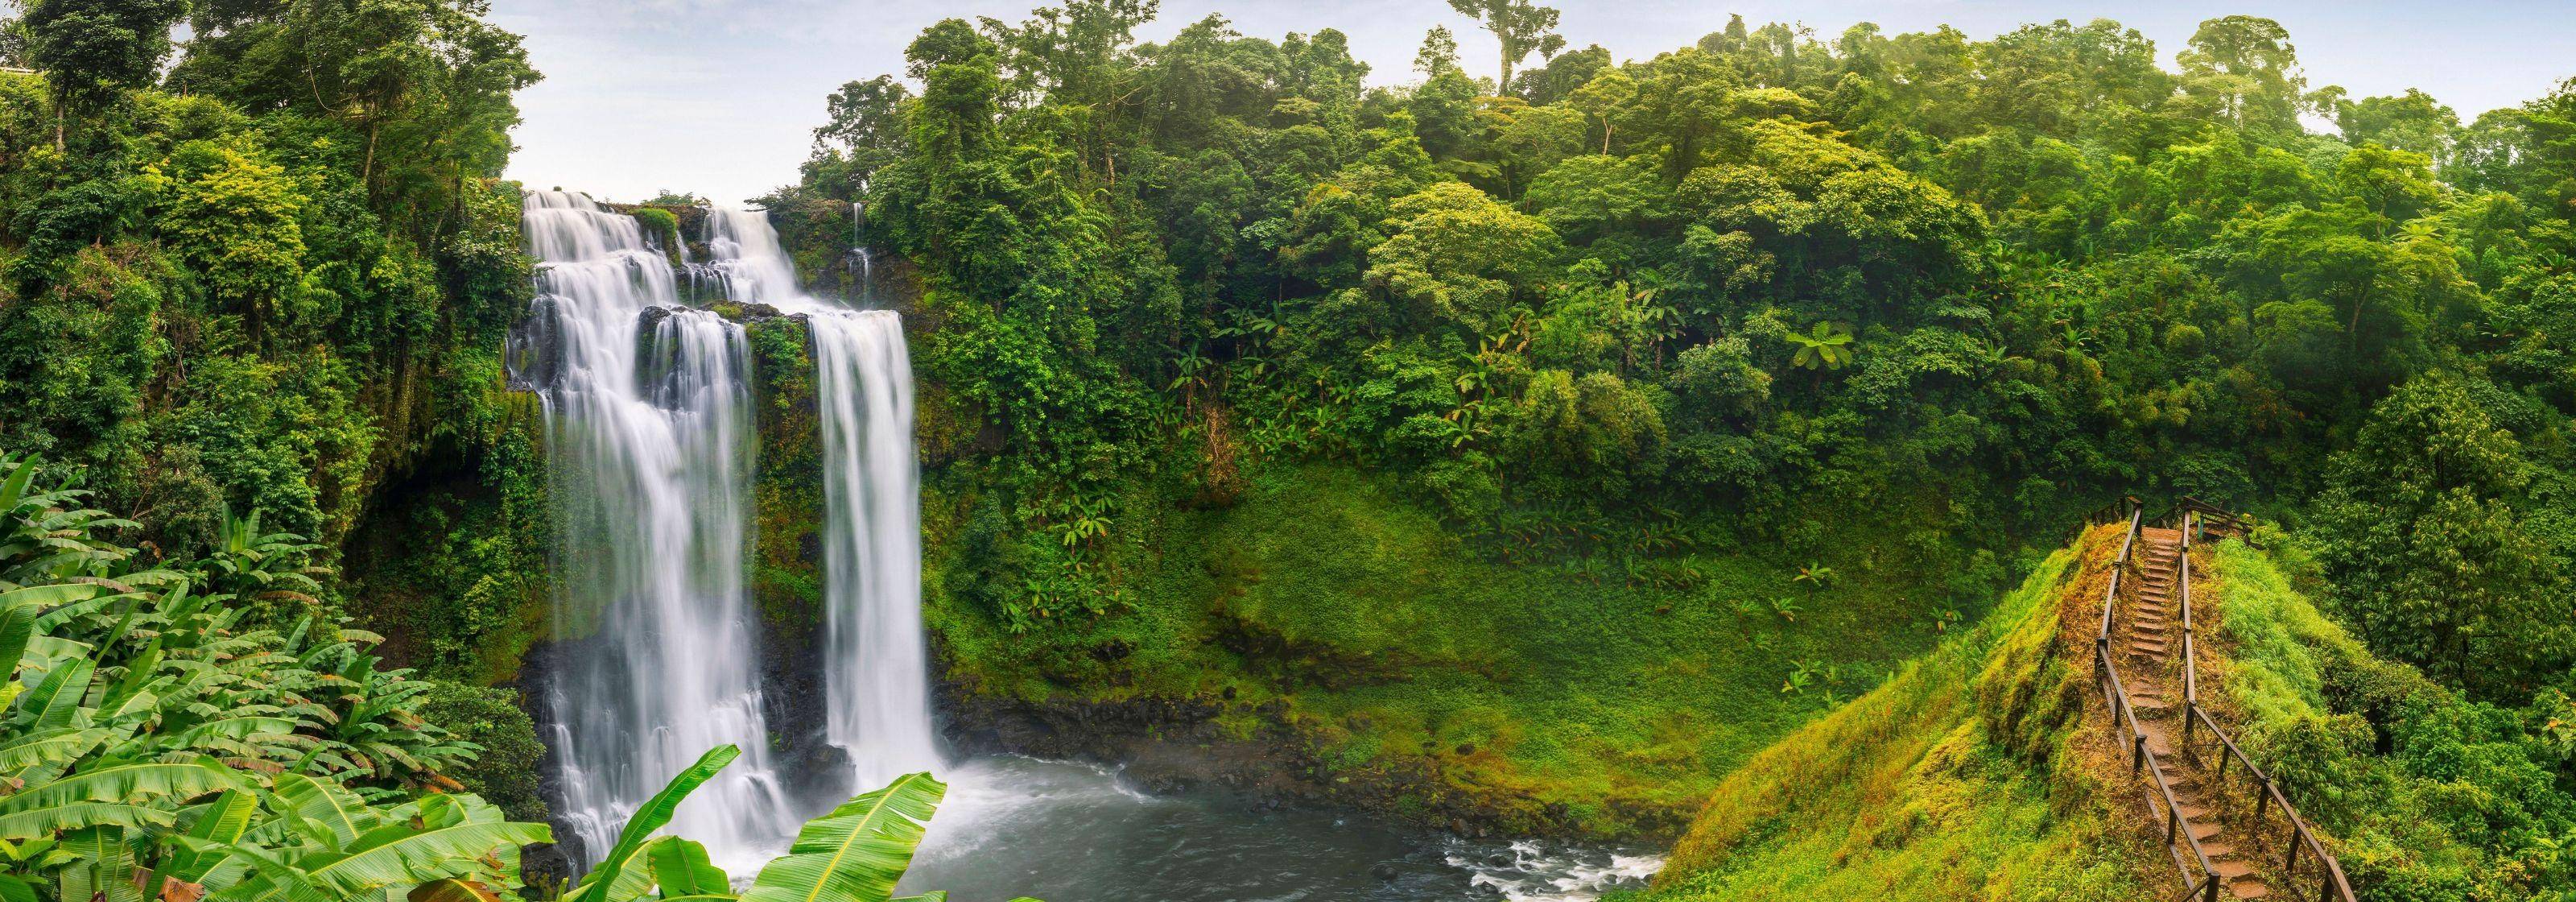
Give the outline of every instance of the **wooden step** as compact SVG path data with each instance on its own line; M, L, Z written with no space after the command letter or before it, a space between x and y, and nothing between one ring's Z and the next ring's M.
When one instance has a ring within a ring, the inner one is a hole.
M2254 882L2229 884L2225 887L2232 898L2240 900L2263 899L2270 895L2269 885L2258 880Z

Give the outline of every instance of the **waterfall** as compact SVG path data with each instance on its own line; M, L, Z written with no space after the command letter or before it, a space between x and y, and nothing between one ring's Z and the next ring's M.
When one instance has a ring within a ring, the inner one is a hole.
M920 557L917 467L912 444L913 402L909 363L899 318L890 311L817 315L812 319L832 517L827 527L826 578L831 611L826 632L826 687L832 703L827 722L827 740L850 752L861 788L874 787L902 774L934 767L939 763L932 741L926 657L920 609Z
M920 545L918 471L913 445L913 383L900 318L891 311L855 311L804 295L796 287L794 268L762 211L713 209L706 220L712 268L722 278L729 300L765 303L806 317L815 358L827 501L825 576L827 607L823 660L827 703L826 740L848 752L859 789L872 789L901 774L940 766L931 724L926 653L920 610Z
M716 744L741 745L743 756L682 806L672 827L738 867L775 849L794 828L794 816L770 764L755 637L746 591L751 453L747 344L742 328L711 313L680 307L668 257L651 249L637 222L573 193L529 192L522 218L529 252L539 261L534 316L553 337L542 391L550 429L550 465L559 512L556 634L567 639L546 693L549 737L558 763L556 813L571 829L575 855L587 866L605 853L628 817L673 775Z
M865 205L863 201L852 201L851 206L852 232L851 238L852 242L849 258L854 271L850 273L854 293L862 305L872 301L875 289L873 273L873 252L865 242Z

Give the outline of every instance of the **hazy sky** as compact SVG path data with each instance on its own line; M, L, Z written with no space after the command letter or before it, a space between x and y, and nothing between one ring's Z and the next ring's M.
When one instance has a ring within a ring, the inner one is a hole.
M733 203L794 180L827 94L844 82L901 70L903 47L925 26L946 16L1021 19L1036 0L495 0L493 18L522 35L545 80L519 96L524 118L510 175L538 187L560 186L620 199L640 199L667 187ZM2227 14L2267 15L2289 29L2312 85L2342 84L2361 97L2421 87L2469 119L2488 109L2520 103L2576 73L2576 4L2538 0L2419 2L2364 0L2280 2L2038 2L2034 0L1902 0L1872 3L1827 0L1562 2L1561 30L1573 47L1599 42L1620 59L1639 59L1689 44L1741 12L1749 22L1800 21L1828 39L1855 22L1873 21L1892 33L1951 25L1982 39L2024 23L2109 17L2146 32L2168 66L2199 20ZM1342 30L1378 85L1409 82L1411 59L1426 28L1445 23L1458 33L1468 71L1493 75L1491 39L1439 0L1164 0L1162 16L1139 36L1156 41L1213 12L1223 12L1241 33L1275 39L1291 31Z

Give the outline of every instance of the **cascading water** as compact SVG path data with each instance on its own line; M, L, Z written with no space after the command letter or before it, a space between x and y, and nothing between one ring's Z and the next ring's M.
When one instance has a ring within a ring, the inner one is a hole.
M796 821L770 765L746 586L750 460L747 340L741 326L678 304L673 269L631 217L607 211L577 193L531 192L525 196L523 222L530 252L538 260L536 317L553 337L542 392L549 418L560 550L556 635L569 637L547 688L548 728L558 763L557 815L572 829L576 857L589 864L605 853L628 817L672 776L714 745L739 744L743 756L681 806L672 828L738 865L780 846Z
M711 265L734 301L763 303L806 316L815 356L827 499L825 577L828 615L825 630L826 740L849 754L859 789L874 788L902 774L939 767L929 707L926 648L920 611L920 550L918 472L912 441L913 385L901 322L893 311L852 311L799 293L792 265L762 211L714 209L707 216Z

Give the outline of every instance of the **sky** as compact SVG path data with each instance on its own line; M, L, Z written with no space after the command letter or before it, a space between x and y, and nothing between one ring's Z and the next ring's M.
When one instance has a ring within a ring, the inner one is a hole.
M544 80L519 95L523 118L509 175L535 187L564 187L614 199L638 200L669 189L733 204L794 181L829 93L845 82L902 70L902 49L922 28L942 18L988 16L1016 22L1044 0L492 0L492 19L521 35ZM1773 21L1801 22L1827 39L1858 21L1874 22L1890 33L1928 30L1946 23L1980 39L2032 22L2112 18L2146 33L2168 68L2200 20L2234 13L2274 18L2289 30L2311 85L2342 84L2358 98L2421 88L2469 119L2486 110L2518 104L2576 74L2576 4L2546 0L2403 2L2372 0L2093 2L2018 0L1800 0L1636 0L1630 3L1559 0L1561 31L1573 48L1598 42L1619 59L1642 59L1692 43L1740 12L1751 26ZM1141 40L1164 40L1188 23L1221 11L1241 33L1267 38L1333 28L1348 34L1354 55L1372 67L1371 84L1406 84L1415 50L1428 27L1444 24L1457 32L1469 74L1494 75L1491 38L1439 0L1163 0L1161 16L1138 33Z

